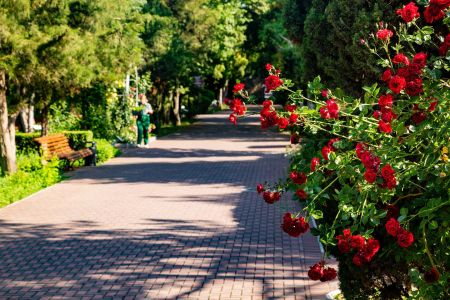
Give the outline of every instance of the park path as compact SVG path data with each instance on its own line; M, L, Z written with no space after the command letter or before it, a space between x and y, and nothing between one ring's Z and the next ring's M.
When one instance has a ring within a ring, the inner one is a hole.
M236 127L228 123L226 114L219 113L212 115L201 115L197 123L188 129L161 139L151 144L151 149L129 149L121 156L100 167L83 168L73 172L71 178L22 201L0 210L0 299L250 299L324 299L327 292L336 288L336 281L330 283L312 282L307 277L307 268L322 258L316 239L308 234L299 239L291 238L280 230L282 215L295 202L283 198L286 206L276 208L265 203L254 191L256 184L265 179L274 180L286 174L287 160L284 155L288 137L259 129L256 117L245 119Z

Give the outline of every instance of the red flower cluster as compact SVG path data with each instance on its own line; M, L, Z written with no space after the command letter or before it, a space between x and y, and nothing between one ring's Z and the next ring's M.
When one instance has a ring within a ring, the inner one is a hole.
M450 34L448 34L445 38L443 43L440 45L439 50L439 54L442 56L446 56L447 53L450 48Z
M410 3L406 5L401 9L399 9L396 11L397 15L401 16L403 20L407 23L408 23L414 20L415 19L420 17L419 9L418 8L415 4L414 2L410 2Z
M292 213L285 213L281 227L286 233L293 237L298 237L302 234L306 233L309 229L309 225L305 220L303 217L298 218L294 218L291 214Z
M242 100L235 98L236 99L228 100L227 99L226 103L233 112L229 117L229 121L235 125L236 125L237 120L237 116L235 115L242 116L245 114L245 113L247 109L245 105L242 101Z
M402 64L406 66L408 66L410 63L409 59L402 53L397 53L392 60L393 64Z
M419 108L420 107L416 104L413 105L413 110L414 112L411 117L411 120L417 125L418 125L427 119L427 116L424 110Z
M230 114L229 119L229 121L235 125L236 125L237 121L237 119L236 115L232 114Z
M308 272L308 277L312 280L317 281L315 280L319 280L323 282L327 281L331 281L337 277L337 273L335 269L330 267L324 267L324 262L322 261L310 267L310 269Z
M393 112L392 108L393 104L393 97L390 93L385 95L381 95L379 98L378 105L380 109L381 110L376 110L373 115L374 117L375 118L379 120L379 130L382 132L388 133L392 132L392 128L390 122L391 124L392 120L397 118L397 115Z
M356 251L353 258L353 263L358 266L362 266L366 263L370 262L378 251L379 251L380 247L379 241L373 238L366 240L363 236L359 235L352 235L350 229L343 230L343 235L339 235L336 237L338 241L338 248L341 253L348 253L352 250Z
M243 83L238 83L236 84L235 84L233 89L233 93L237 93L244 89L245 88L245 84Z
M392 236L397 238L397 242L399 246L403 248L407 248L412 245L414 241L414 237L412 233L402 228L397 220L393 218L390 218L387 222L385 226L387 233Z
M395 176L395 170L392 168L390 164L386 164L381 170L381 174L383 179L383 183L382 183L381 187L391 189L396 188L394 187L398 184L397 183Z
M287 118L283 117L281 117L280 119L279 117L277 124L278 122L278 127L281 129L286 129L289 124L289 120Z
M279 77L280 76L273 75L269 75L269 76L265 78L264 84L266 87L266 93L268 93L273 90L275 90L280 86L284 83L283 82Z
M266 203L272 204L280 200L281 194L278 192L264 191L263 194L263 199L264 199Z
M258 184L256 188L256 189L258 193L259 194L265 191L264 185L262 184Z
M312 158L310 167L312 172L314 172L315 171L317 166L320 162L320 158L317 157L313 157L315 158Z
M332 99L330 99L326 101L326 106L321 107L320 110L320 114L322 118L329 119L338 119L339 117L339 107L337 103Z
M387 29L380 29L376 34L377 38L381 40L388 40L393 36L393 32L391 30Z
M443 19L445 15L444 10L450 7L450 0L430 0L429 4L426 8L424 12L424 17L427 23L432 23L439 20Z
M356 148L356 153L358 157L362 162L366 169L364 176L367 182L372 183L376 181L380 163L381 163L380 158L376 156L370 152L365 144L361 143L357 143Z
M308 198L308 194L303 190L305 189L298 189L296 192L296 196L301 200L306 200Z
M285 109L289 112L294 112L297 108L297 106L293 104L289 104L285 106Z
M274 68L273 65L272 65L268 63L267 63L265 67L268 72L269 70L269 72Z
M290 179L296 184L301 185L307 182L307 177L304 173L300 173L296 171L292 171L290 174Z
M279 122L279 117L277 113L272 105L273 105L272 101L268 100L267 100L263 102L263 108L260 113L260 115L261 127L264 129L268 128L272 126L279 125L278 120Z

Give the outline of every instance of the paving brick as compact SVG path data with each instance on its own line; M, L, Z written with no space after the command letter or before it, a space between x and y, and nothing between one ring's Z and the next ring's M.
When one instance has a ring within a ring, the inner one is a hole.
M226 113L199 116L199 121L187 130L159 139L148 149L127 149L122 156L99 167L83 168L69 174L71 178L23 201L0 210L0 298L33 299L39 298L62 299L292 299L323 299L325 293L336 288L336 282L327 283L313 282L306 277L307 268L318 261L321 256L316 238L307 234L299 239L291 238L282 232L279 227L284 212L265 203L254 191L256 184L266 180L270 181L286 175L287 163L284 153L289 138L270 131L260 131L256 117L241 120L238 126L229 125ZM283 199L291 210L299 209L287 196Z

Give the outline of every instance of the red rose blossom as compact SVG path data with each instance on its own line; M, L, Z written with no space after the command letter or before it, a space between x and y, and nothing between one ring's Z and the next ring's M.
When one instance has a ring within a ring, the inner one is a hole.
M392 236L396 237L400 228L400 224L396 219L392 218L390 218L386 223L385 227L388 234Z
M313 158L312 158L310 167L312 172L313 172L316 170L317 164L318 166L320 162L320 158L316 157L315 157Z
M397 235L397 242L399 246L403 248L407 248L411 246L412 245L414 241L414 237L412 233L402 228L400 228Z
M284 232L288 233L290 236L294 237L298 237L302 234L308 231L309 227L309 225L305 220L303 217L298 218L294 218L291 213L286 213L283 218L283 222L281 226Z
M274 75L269 75L265 80L264 84L266 87L266 93L268 93L273 90L275 90L280 86L284 83L283 82L278 76Z
M430 0L429 6L427 6L424 12L424 17L427 23L432 23L436 21L438 21L444 18L445 14L443 10L444 5L440 5L439 0Z
M235 125L236 125L237 121L237 117L233 114L230 114L229 119L229 121Z
M270 71L273 67L271 64L267 63L265 67L267 71Z
M258 184L256 188L256 189L259 194L265 191L264 185L262 184Z
M307 182L307 177L304 173L300 173L296 171L292 171L290 174L290 179L296 184L301 185Z
M297 107L298 106L291 104L293 105L289 104L285 106L286 111L291 112L295 111Z
M329 157L329 155L332 151L332 149L328 146L324 146L322 149L322 155L325 160L328 161Z
M413 63L418 65L419 67L424 68L426 66L427 60L427 54L423 52L420 52L415 55L413 59Z
M263 107L266 108L270 108L273 104L274 103L270 100L265 100L263 103Z
M386 219L388 220L392 218L397 219L399 215L400 209L395 205L389 204L386 206L387 212Z
M377 173L370 169L368 171L367 169L365 173L364 174L364 178L365 178L367 182L371 184L375 182L377 178Z
M296 114L294 113L290 115L289 120L290 123L293 124L297 123L299 116Z
M397 75L391 78L389 82L389 87L393 93L398 94L406 87L406 82L405 78Z
M312 280L317 281L315 280L320 280L321 277L322 279L323 273L323 266L320 264L318 263L310 267L310 269L308 272L308 277Z
M392 128L390 124L385 122L382 120L380 120L378 124L378 127L380 131L386 133L390 133L392 132Z
M416 6L414 2L410 2L410 3L406 5L401 9L399 9L396 11L397 15L401 16L403 20L407 23L411 22L412 21L416 18L419 18L420 16L418 7Z
M321 96L325 98L329 97L328 96L328 90L324 89L326 90L322 90L321 92Z
M319 281L323 282L330 281L336 278L337 277L337 273L335 269L330 267L327 268L323 270L323 274Z
M393 32L391 30L387 29L380 29L376 34L377 38L381 40L388 40L393 36Z
M278 126L280 129L284 129L287 128L288 124L289 126L289 120L287 118L281 117L283 118L279 118L278 121Z
M387 178L391 177L395 175L395 171L390 164L386 164L381 170L381 175L382 173L383 178Z
M423 93L423 84L422 79L418 78L414 80L407 83L406 88L406 93L410 96L415 96L419 95Z
M360 267L363 266L364 262L362 257L357 253L356 253L353 258L353 260L352 260L355 265Z
M411 120L416 124L414 125L418 125L420 124L427 119L427 117L426 113L422 111L417 111L419 112L415 112L411 117Z
M306 200L308 197L307 193L302 189L300 189L296 191L296 193L297 197L301 200Z
M263 198L267 203L272 204L278 201L279 201L281 196L279 192L275 192L265 191L263 194Z
M433 283L439 280L440 276L440 273L435 269L437 268L432 267L432 268L424 273L424 280L428 283Z
M298 144L300 141L300 136L297 134L295 133L291 135L290 140L291 144Z
M408 66L410 63L409 59L402 53L398 53L400 54L395 55L392 61L395 64L402 64L406 66Z
M244 89L245 85L244 83L238 83L236 84L235 84L233 89L233 93L237 93L242 90Z
M385 94L387 95L382 95L379 97L378 104L381 109L386 108L391 108L393 105L394 98L393 97L391 94Z
M357 250L362 248L365 244L365 238L363 236L359 235L355 235L351 237L350 242L350 247Z
M433 112L435 110L438 103L437 101L432 101L434 102L431 102L429 107L428 110L429 112Z
M385 82L389 81L392 76L393 76L392 72L389 68L387 69L383 72L383 73L381 77L381 80Z

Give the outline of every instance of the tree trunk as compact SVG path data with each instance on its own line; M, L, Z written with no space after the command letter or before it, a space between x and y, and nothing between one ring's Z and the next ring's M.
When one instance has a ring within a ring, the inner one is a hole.
M8 117L8 110L6 93L7 89L6 76L5 72L0 72L0 167L3 173L10 174L17 172L16 158L15 135L15 117Z
M42 111L42 127L41 136L47 136L49 132L48 124L49 122L48 118L49 112L49 106L48 104L44 104Z
M180 89L178 86L176 89L173 105L173 112L175 117L176 125L176 126L180 126L181 125L180 108Z
M33 99L34 95L33 94L28 105L20 110L19 115L20 124L23 131L27 133L33 132L33 127L35 123L34 114L34 110Z
M174 94L173 90L170 90L169 92L167 101L164 102L164 108L165 122L166 124L170 124L172 119L171 116L171 109L173 101L174 95Z

